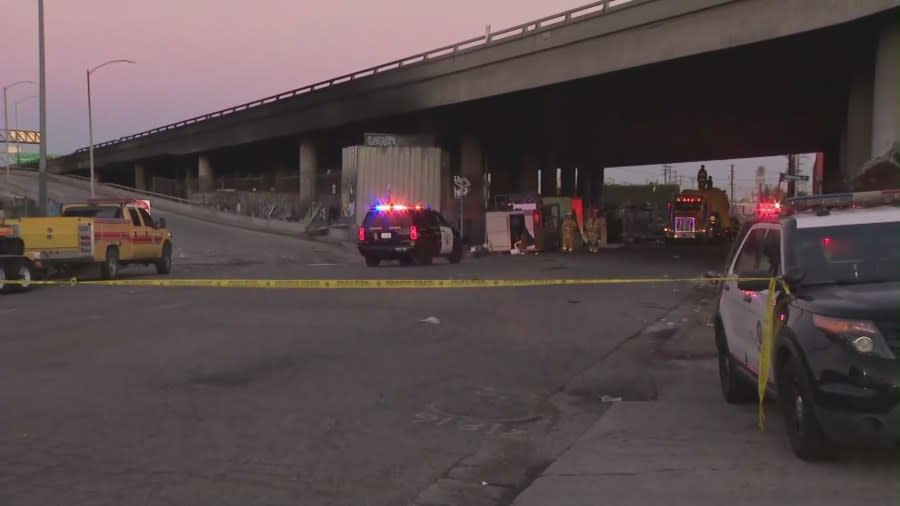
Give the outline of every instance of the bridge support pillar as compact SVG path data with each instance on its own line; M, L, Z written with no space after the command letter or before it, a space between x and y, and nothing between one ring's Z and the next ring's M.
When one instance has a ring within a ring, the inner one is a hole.
M310 207L316 198L316 191L317 159L315 145L307 140L303 140L299 147L299 205L301 213Z
M471 244L482 244L484 239L485 219L484 192L484 158L481 144L477 138L466 136L461 140L460 151L460 158L461 174L471 182L469 193L464 199L463 228L460 232Z
M147 190L147 182L145 169L144 165L138 162L139 163L135 163L134 170L134 188L141 190Z
M900 142L900 24L894 18L889 20L880 35L875 55L871 139L871 157L882 156L896 143Z
M208 156L202 155L198 157L198 188L200 193L206 193L214 191L215 187L214 174L214 170L211 162Z
M868 68L861 69L852 76L848 100L847 118L842 135L840 162L842 181L851 181L857 174L860 169L871 157L872 145L873 105L873 79L872 68L867 65Z

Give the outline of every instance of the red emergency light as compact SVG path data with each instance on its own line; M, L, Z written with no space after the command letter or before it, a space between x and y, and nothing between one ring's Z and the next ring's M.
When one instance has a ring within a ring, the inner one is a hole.
M782 206L780 202L774 201L763 201L758 203L754 211L758 219L768 219L776 217L780 215L782 210Z

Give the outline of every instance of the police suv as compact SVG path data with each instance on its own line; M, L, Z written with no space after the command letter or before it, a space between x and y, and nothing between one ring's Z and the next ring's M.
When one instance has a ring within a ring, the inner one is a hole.
M368 211L358 231L358 249L369 267L377 267L382 260L399 260L402 264L431 265L433 257L447 257L450 263L458 263L462 260L463 252L462 242L459 234L438 212L426 207L392 203L375 205Z
M760 358L770 276L781 278L789 290L777 289L774 319L776 331L769 358L771 366L767 391L778 398L792 449L802 460L819 460L833 455L836 447L854 444L895 444L900 442L900 248L900 190L826 195L788 199L785 205L746 227L734 245L726 266L729 279L722 283L715 322L721 389L727 403L756 400Z

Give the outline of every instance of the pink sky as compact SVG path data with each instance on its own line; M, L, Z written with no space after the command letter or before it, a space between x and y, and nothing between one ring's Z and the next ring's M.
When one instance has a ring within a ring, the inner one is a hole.
M110 59L135 59L138 65L112 65L92 76L94 104L95 141L100 142L277 93L482 34L487 23L495 30L586 4L589 0L380 0L374 3L357 0L100 0L46 1L45 6L47 45L48 144L50 153L66 153L88 144L85 70ZM4 19L0 37L0 85L20 80L37 80L37 1L0 0L0 18ZM20 104L20 128L38 129L37 101ZM10 90L10 117L13 101L37 93L37 87L21 86Z

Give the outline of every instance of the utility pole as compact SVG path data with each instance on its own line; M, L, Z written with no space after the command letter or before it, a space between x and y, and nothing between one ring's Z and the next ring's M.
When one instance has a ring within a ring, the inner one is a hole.
M788 155L788 175L794 175L796 172L796 159L795 155L790 154L792 155ZM792 197L796 196L796 183L793 179L789 179L787 187L787 196Z
M735 199L734 192L734 164L731 164L730 169L730 194L731 206L734 206Z

